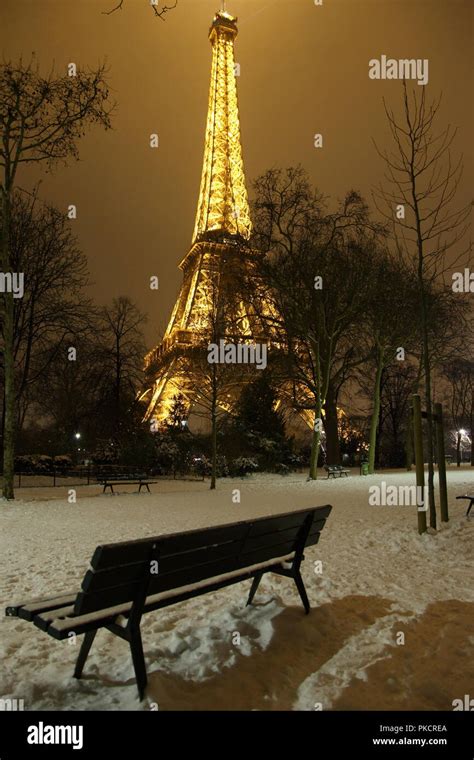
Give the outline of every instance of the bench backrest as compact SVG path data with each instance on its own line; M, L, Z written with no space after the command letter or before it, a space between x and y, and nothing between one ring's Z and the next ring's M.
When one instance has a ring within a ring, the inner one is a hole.
M330 505L253 520L191 531L99 546L94 552L91 562L91 569L87 571L75 603L74 614L82 614L103 609L135 600L146 583L147 596L260 563L295 552L301 555L305 546L316 544L331 509Z

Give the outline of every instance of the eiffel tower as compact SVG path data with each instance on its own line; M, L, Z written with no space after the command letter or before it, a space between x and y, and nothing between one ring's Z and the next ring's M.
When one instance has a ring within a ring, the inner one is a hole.
M196 395L191 382L186 376L187 353L196 343L205 326L216 288L225 318L223 334L227 340L251 342L265 339L254 311L235 294L235 276L243 260L242 251L248 244L252 229L242 155L234 54L234 41L237 35L237 19L223 9L217 12L210 27L209 37L212 47L212 66L202 176L194 231L190 250L179 265L183 273L183 283L162 341L145 358L145 370L150 385L141 398L148 404L144 420L159 422L167 418L175 397L182 396L189 409Z

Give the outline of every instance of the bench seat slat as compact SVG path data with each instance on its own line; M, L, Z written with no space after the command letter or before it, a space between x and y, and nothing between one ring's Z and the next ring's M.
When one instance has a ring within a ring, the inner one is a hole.
M144 613L159 606L164 602L205 587L218 583L228 581L234 578L249 577L257 571L266 567L279 565L292 559L295 554L289 554L258 563L252 566L242 567L230 572L167 590L147 596L144 609ZM66 638L69 631L74 631L79 635L84 629L95 625L105 620L113 621L116 617L129 613L132 606L131 601L100 610L78 615L73 615L56 620L52 620L48 625L47 632L57 638ZM35 618L34 622L39 626L39 621Z
M52 610L43 611L34 615L33 620L38 627L44 631L47 631L48 627L52 621L68 617L74 614L74 604L73 604Z
M73 604L77 596L77 592L65 593L59 596L42 598L18 604L10 605L6 608L6 616L16 616L28 621L32 620L35 614L42 611L54 609Z

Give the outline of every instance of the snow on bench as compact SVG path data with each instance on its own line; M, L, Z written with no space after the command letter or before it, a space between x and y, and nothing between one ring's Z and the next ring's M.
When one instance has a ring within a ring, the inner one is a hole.
M72 633L85 634L74 672L79 679L98 629L105 628L129 643L139 695L143 699L147 681L140 626L143 614L252 578L247 604L251 604L263 575L270 572L293 578L307 615L310 607L300 570L305 547L317 544L332 507L327 505L253 520L161 536L98 546L91 559L91 566L83 579L80 591L11 605L6 608L6 615L28 620L56 639L65 639Z

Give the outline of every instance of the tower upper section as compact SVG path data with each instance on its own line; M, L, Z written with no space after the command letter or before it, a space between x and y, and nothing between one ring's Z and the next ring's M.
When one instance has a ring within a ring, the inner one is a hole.
M202 176L193 242L215 237L218 232L233 236L241 236L246 239L250 238L251 228L250 213L244 172L241 143L234 55L234 40L237 34L237 19L225 11L218 11L214 17L209 35L212 46L212 67Z

